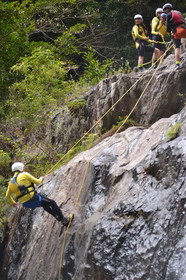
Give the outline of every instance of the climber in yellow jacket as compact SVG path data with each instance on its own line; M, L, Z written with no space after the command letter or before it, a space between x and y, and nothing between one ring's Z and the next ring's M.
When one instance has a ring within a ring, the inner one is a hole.
M135 42L135 45L138 52L138 69L139 71L143 71L144 70L143 65L144 61L144 57L147 51L153 53L152 58L152 63L156 62L155 61L159 56L159 50L151 45L147 44L150 43L151 43L151 41L148 36L147 33L147 29L143 22L143 17L139 14L138 14L134 16L135 24L132 29L132 35Z
M8 184L8 188L6 193L6 197L10 204L11 204L15 207L17 203L18 202L22 203L23 206L27 208L32 208L41 207L50 214L54 216L58 221L61 221L64 226L68 226L69 222L69 219L65 218L62 213L61 210L54 200L50 199L47 197L37 193L36 188L35 190L35 185L39 185L42 182L43 178L41 177L38 179L33 176L27 172L24 172L24 164L20 162L15 162L12 166L12 171L14 174Z
M165 44L163 44L165 40L164 39L165 35L167 34L166 19L166 14L164 13L162 8L158 8L157 10L156 8L156 17L153 18L151 22L151 32L153 41L156 41L157 43L155 43L154 42L154 47L159 49L160 51L160 56L162 56L165 51L166 47ZM162 42L160 43L158 43L158 42Z

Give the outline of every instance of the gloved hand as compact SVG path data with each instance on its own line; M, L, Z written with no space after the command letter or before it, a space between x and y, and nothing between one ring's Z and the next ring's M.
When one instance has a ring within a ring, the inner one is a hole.
M41 180L43 181L44 177L42 176L38 179Z

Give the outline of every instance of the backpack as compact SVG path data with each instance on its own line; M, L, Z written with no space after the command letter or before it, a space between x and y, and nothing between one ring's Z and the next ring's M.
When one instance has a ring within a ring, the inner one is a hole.
M33 182L32 184L28 186L22 185L18 185L17 180L17 176L20 174L18 173L17 175L10 179L11 189L12 191L15 195L17 200L22 197L32 192L35 192L35 188ZM29 188L32 187L32 188L30 191Z
M186 38L186 28L181 26L177 26L179 27L176 27L176 32L174 34L174 39L179 39Z
M182 14L181 13L181 12L175 10L171 12L172 14L172 21L174 26L175 26L179 25L184 24L184 19Z

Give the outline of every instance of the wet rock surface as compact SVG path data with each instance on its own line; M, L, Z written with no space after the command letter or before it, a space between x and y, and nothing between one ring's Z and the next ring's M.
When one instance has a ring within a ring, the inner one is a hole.
M51 198L56 200L66 214L74 211L74 205L77 205L75 212L75 219L67 235L64 252L61 265L61 257L64 234L61 230L61 225L40 208L33 211L21 209L17 217L18 222L16 227L12 229L12 237L4 257L5 261L1 276L1 280L39 280L44 279L48 280L59 279L70 280L186 280L186 185L185 181L186 151L186 108L181 112L168 118L161 119L148 128L142 127L132 127L123 132L106 139L91 149L80 154L67 164L47 177L44 182L43 191ZM177 123L183 123L176 138L171 140L167 138L166 131ZM80 196L77 204L77 197L81 188Z

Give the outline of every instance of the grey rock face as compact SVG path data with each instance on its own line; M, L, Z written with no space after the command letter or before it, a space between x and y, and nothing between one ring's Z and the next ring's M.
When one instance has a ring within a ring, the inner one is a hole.
M72 114L68 108L58 112L53 118L47 132L48 141L57 147L58 152L65 152L91 128L94 127L90 133L98 133L102 130L106 131L110 129L113 125L117 123L120 116L127 116L134 106L140 96L143 92L143 96L132 115L131 118L141 125L148 125L153 123L161 118L169 117L173 114L177 113L184 107L184 96L186 92L186 53L182 53L182 62L183 68L177 72L175 69L175 60L174 55L169 55L163 63L159 66L157 70L149 70L144 76L140 77L134 73L126 74L120 74L104 80L99 83L96 87L92 89L83 96L82 97L86 102L84 107L78 109ZM96 121L100 119L102 118L98 125L95 126ZM147 85L150 80L149 86ZM105 113L109 110L108 114Z
M106 139L91 149L79 155L66 165L47 177L44 182L43 190L61 206L65 214L75 211L75 219L68 233L61 265L61 257L64 235L61 231L61 225L40 208L33 211L24 210L18 215L19 221L12 235L12 239L5 256L6 260L2 274L2 280L13 279L26 280L59 279L59 272L62 280L180 280L186 279L186 221L185 217L186 205L186 188L185 177L186 155L186 108L179 113L169 118L161 119L148 128L140 127L132 127L123 132ZM176 123L182 123L178 136L170 142L166 135L166 130Z
M182 38L181 40L182 46L181 44L181 48L180 48L182 53L186 52L186 38Z

